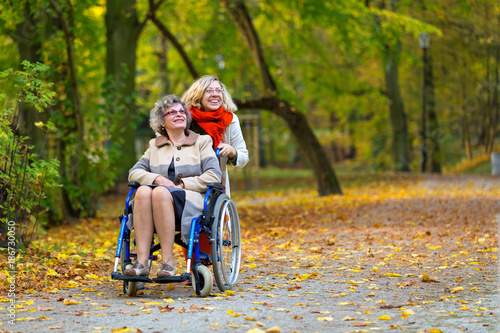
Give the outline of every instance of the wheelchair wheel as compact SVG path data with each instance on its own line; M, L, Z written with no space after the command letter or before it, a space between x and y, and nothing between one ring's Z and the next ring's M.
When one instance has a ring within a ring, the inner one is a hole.
M208 267L207 267L203 265L199 265L197 268L199 277L200 277L200 293L197 295L203 297L207 296L212 292L213 288L213 280L212 275ZM198 281L193 281L192 285L195 292L196 294L196 282ZM193 280L195 280L194 275L193 276Z
M136 295L137 289L137 282L134 282L123 280L123 292L128 295L132 297ZM127 263L127 261L125 257L124 244L123 242L122 246L122 250L120 256L120 262L122 269L122 274L124 274L125 270L129 268L132 268L133 264L129 259Z
M239 218L235 203L226 194L222 194L217 200L214 210L215 219L212 226L212 262L215 279L219 290L223 291L231 289L238 279L241 257L241 236Z

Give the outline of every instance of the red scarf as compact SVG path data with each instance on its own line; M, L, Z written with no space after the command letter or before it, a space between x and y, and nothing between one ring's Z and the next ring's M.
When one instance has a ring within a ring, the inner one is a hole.
M193 106L190 111L193 119L212 138L214 146L214 149L218 147L220 143L223 139L223 135L227 127L231 122L233 118L233 113L225 111L224 107L221 106L219 109L213 112L208 112L200 110Z

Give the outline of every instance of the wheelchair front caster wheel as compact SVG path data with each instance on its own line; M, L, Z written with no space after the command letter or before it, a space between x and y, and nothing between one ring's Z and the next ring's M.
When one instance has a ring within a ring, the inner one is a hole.
M138 282L124 281L123 282L123 292L129 296L131 296L132 297L136 295L137 290L137 286Z
M213 280L211 272L208 267L201 265L200 264L197 268L199 277L200 279L200 293L196 295L203 297L207 296L212 292L213 288ZM192 285L195 292L196 294L196 286L197 282L193 274L193 281Z
M136 295L137 289L137 282L132 282L124 280L123 283L123 292L129 296L133 297L134 296ZM126 264L124 268L123 267L123 272L127 269L132 268L133 265L131 264Z

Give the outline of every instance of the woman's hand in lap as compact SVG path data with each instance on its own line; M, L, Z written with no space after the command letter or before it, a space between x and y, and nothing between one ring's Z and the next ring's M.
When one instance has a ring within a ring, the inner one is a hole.
M168 179L162 176L158 176L154 181L153 184L156 185L162 185L172 187L176 187L174 183Z

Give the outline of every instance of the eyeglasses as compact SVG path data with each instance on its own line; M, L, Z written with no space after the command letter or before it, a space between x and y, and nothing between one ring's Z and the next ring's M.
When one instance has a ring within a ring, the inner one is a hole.
M205 93L210 94L214 93L215 92L217 94L222 94L224 91L224 89L207 89L206 88Z
M173 111L169 111L164 114L163 117L168 116L175 116L176 114L185 115L186 115L187 111L188 110L171 110Z

